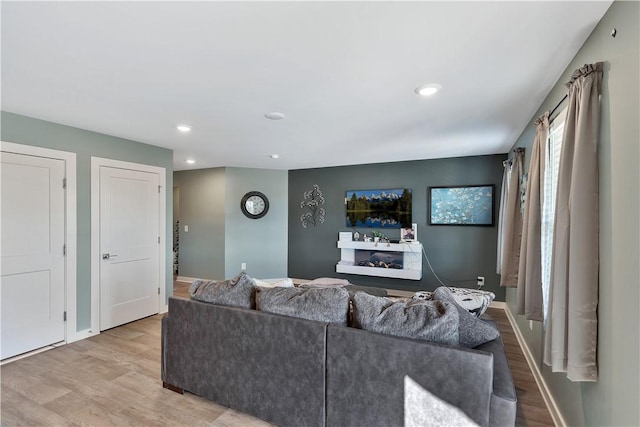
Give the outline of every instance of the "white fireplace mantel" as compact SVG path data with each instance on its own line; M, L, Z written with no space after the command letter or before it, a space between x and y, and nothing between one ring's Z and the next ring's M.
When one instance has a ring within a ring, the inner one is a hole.
M375 243L369 242L342 240L338 240L337 246L341 249L341 258L336 267L336 272L342 273L415 280L420 280L422 277L422 244L418 242L388 243L383 241ZM356 265L355 260L357 251L366 251L383 252L387 251L403 253L403 269L398 269L377 267L363 266Z

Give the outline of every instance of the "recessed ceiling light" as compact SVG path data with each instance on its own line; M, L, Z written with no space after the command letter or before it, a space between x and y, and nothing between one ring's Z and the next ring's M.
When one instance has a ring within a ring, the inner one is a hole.
M277 159L281 156L278 154L272 154L269 156L273 159Z
M281 120L285 118L285 114L284 114L280 112L270 112L265 114L265 118L266 118L270 120Z
M415 93L422 96L431 96L438 92L442 87L441 85L437 84L428 84L419 87L415 89Z
M187 133L191 131L191 127L187 125L177 125L176 127L180 132Z
M193 159L188 159L187 158L186 163L191 164L195 164L195 160Z

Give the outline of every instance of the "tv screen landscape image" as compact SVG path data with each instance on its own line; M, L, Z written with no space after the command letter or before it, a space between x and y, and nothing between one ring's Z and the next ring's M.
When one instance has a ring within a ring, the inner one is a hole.
M411 189L388 189L386 190L361 190L347 191L345 200L346 206L346 227L352 227L391 228L398 228L411 227L412 221L412 196Z

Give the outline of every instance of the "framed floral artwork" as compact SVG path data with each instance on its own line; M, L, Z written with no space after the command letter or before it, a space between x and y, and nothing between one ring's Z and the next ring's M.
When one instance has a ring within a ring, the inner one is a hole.
M488 185L451 186L443 187L429 187L427 197L428 209L427 207L429 225L443 225L494 226L494 201L495 185Z

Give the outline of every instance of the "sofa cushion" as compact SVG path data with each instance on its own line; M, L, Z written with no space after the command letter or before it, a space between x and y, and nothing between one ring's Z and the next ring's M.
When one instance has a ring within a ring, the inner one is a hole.
M341 288L265 288L258 293L257 310L294 317L325 322L338 324L346 326L348 317L349 303L349 293Z
M189 294L192 299L205 302L228 306L232 306L251 309L255 308L255 302L256 286L254 280L244 272L231 279L222 281L211 281L195 280L192 284L189 290Z
M450 303L456 307L459 314L459 337L460 345L465 347L472 348L495 339L499 337L499 331L486 322L479 319L467 311L465 308L458 304L447 287L439 287L433 293L434 300L438 300Z
M363 292L356 292L352 299L353 305L353 311L352 326L374 332L452 345L459 345L458 311L451 303L440 301L394 300L384 297L376 297Z

